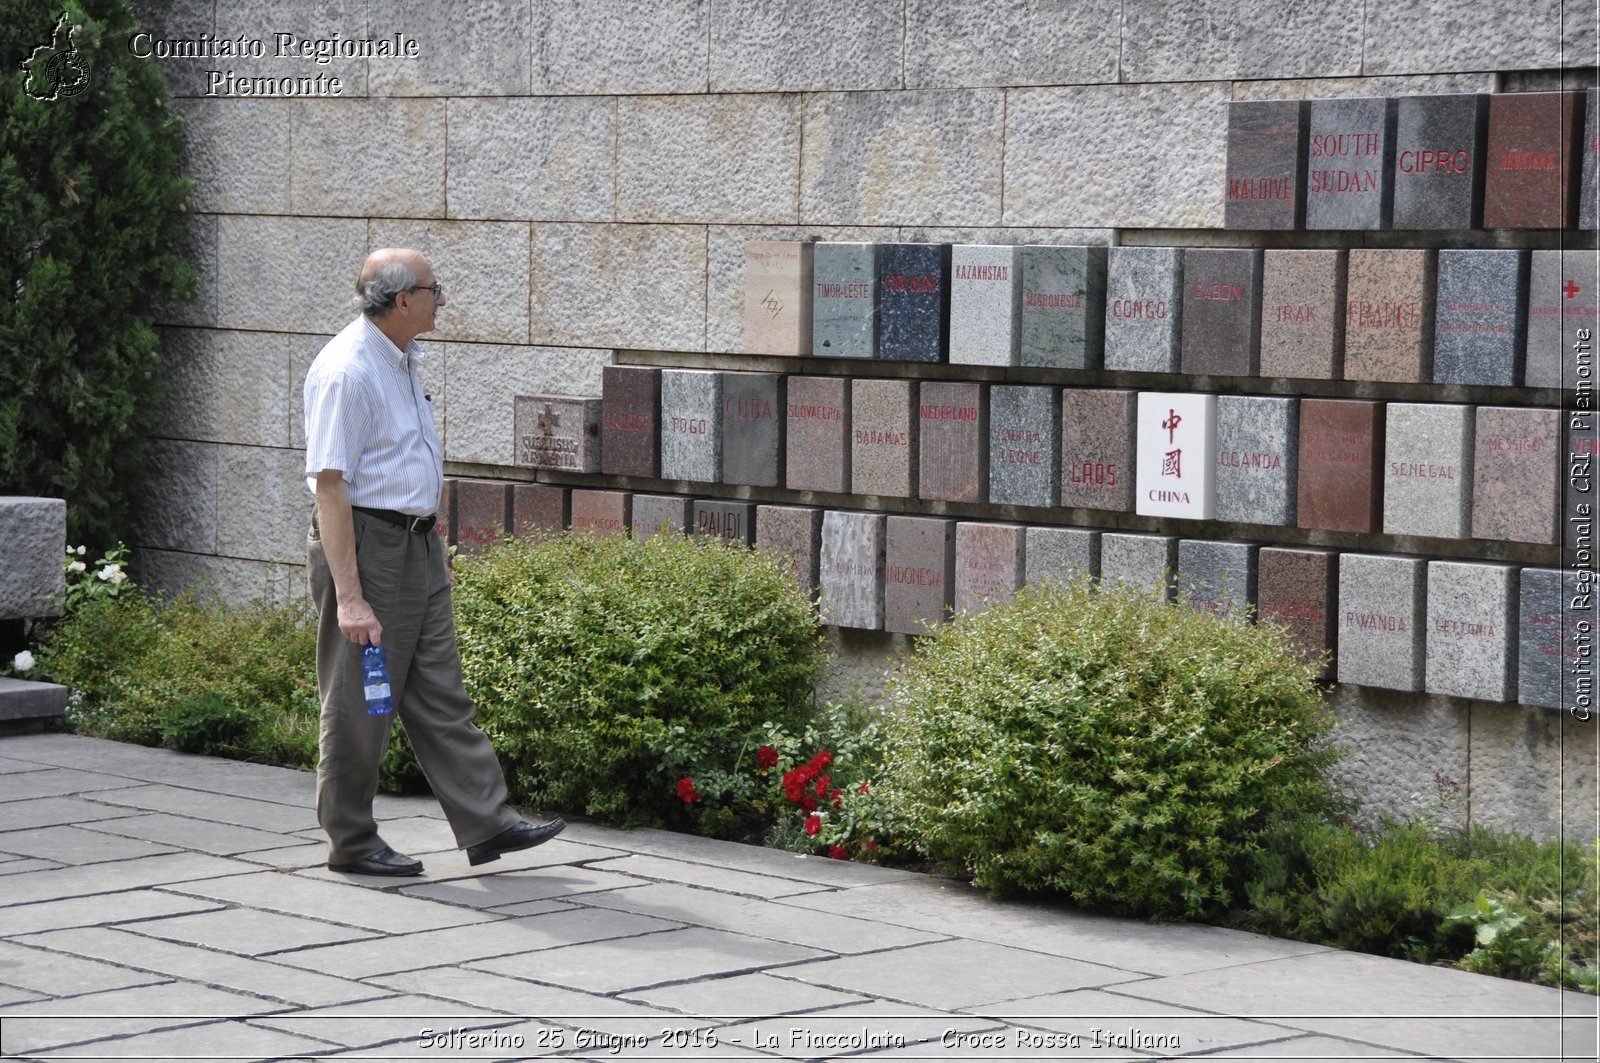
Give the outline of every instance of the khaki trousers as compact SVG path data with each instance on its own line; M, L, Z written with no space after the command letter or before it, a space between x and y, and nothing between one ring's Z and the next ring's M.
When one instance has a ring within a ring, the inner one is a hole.
M359 575L363 592L381 624L395 713L375 716L366 712L360 647L343 637L338 626L336 593L314 517L308 540L309 581L318 612L317 672L321 711L316 807L319 821L329 838L328 863L354 862L385 847L372 812L381 761L388 743L392 716L398 716L428 782L445 813L460 848L485 842L521 819L506 803L507 791L500 765L487 736L471 722L476 708L464 689L443 546L435 532L419 534L356 511L353 515Z

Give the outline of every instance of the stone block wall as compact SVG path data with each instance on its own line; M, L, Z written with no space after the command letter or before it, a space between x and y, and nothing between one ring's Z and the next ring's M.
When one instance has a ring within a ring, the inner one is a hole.
M302 482L301 379L319 347L350 319L353 276L370 248L409 243L428 253L449 296L425 366L452 477L696 497L697 489L672 481L536 471L514 465L514 396L600 396L605 365L806 373L817 363L743 353L745 245L752 240L1308 249L1474 247L1593 250L1592 231L1453 234L1237 231L1223 228L1228 102L1582 89L1595 85L1597 14L1588 0L1366 0L1352 4L1238 4L1221 0L1132 0L1098 5L1059 0L1001 0L978 7L927 0L871 5L845 0L501 0L341 0L320 4L135 0L150 34L138 44L166 74L190 137L184 166L195 182L189 253L202 273L197 299L162 309L170 389L157 454L156 518L133 534L146 575L175 588L207 575L226 598L300 594L309 498ZM1341 687L1334 700L1357 774L1383 807L1411 808L1437 772L1469 783L1471 817L1546 833L1592 831L1595 790L1595 724L1512 704ZM1516 405L1528 400L1490 389L1365 383L1353 388L1262 379L1253 394ZM1178 391L1189 383L1177 376L985 368L941 379ZM841 630L838 682L876 689L887 661L910 646L906 635ZM721 485L717 495L760 504L860 506L849 496ZM1048 525L1038 511L933 503L887 511ZM1551 551L1495 543L1456 552L1468 559L1553 565ZM1116 514L1098 526L1110 536L1173 534L1157 519ZM918 379L915 369L831 362L826 375ZM1366 549L1357 535L1319 532L1278 545ZM1239 539L1226 522L1183 526L1184 538ZM337 54L351 40L395 44L401 56ZM200 55L224 39L260 46L261 55ZM1425 555L1435 545L1394 536L1382 548ZM305 42L333 42L325 62L305 56Z

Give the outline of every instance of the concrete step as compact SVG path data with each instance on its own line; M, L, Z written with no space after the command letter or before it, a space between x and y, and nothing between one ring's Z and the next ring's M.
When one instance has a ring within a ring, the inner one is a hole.
M68 698L68 687L59 684L22 680L0 676L0 735L9 730L21 730L49 719L64 716Z

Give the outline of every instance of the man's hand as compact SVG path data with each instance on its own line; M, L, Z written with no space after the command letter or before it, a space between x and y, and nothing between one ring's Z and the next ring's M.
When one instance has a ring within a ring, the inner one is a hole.
M341 633L348 639L358 645L381 645L382 626L370 606L363 598L352 602L340 601L338 607L338 620Z

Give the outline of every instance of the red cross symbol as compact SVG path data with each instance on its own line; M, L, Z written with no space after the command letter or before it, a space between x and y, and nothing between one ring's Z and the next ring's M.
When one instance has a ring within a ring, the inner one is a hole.
M546 403L543 412L537 417L537 425L542 433L552 433L560 421L560 415L550 403Z
M1568 279L1562 290L1568 300L1573 299L1580 290L1580 289L1572 279Z

